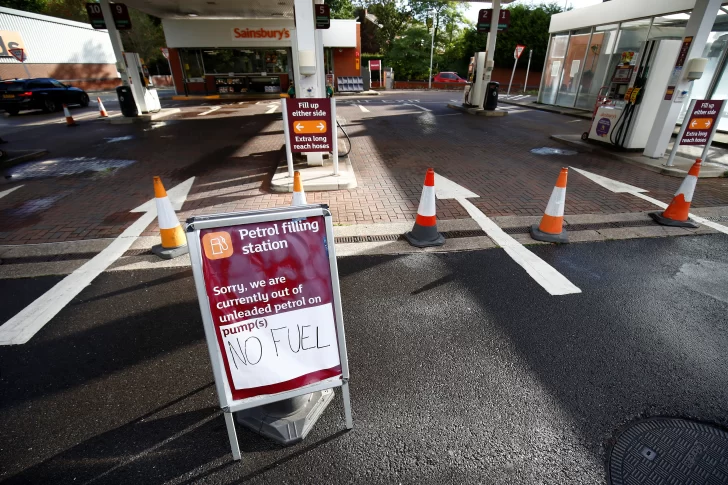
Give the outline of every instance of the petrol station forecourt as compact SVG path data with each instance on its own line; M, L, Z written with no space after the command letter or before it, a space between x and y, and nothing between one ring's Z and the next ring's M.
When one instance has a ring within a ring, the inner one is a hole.
M177 74L169 91L142 84L134 53L112 46L130 68L120 73L133 88L139 121L119 124L98 118L98 106L70 108L78 126L67 128L60 114L35 113L0 119L10 135L0 150L44 147L49 153L9 168L0 190L0 211L7 222L0 246L0 345L1 427L8 431L0 451L0 478L10 483L451 483L625 483L632 472L682 483L728 482L728 360L726 351L728 195L726 178L707 177L727 160L719 121L725 106L709 92L686 97L682 114L674 97L701 86L695 59L714 40L706 19L687 19L677 39L646 36L640 50L626 44L593 64L601 69L612 97L593 119L559 113L576 107L584 90L583 72L574 71L574 85L559 83L554 106L532 106L532 97L499 93L496 105L488 104L495 35L488 42L490 52L472 53L476 82L463 91L385 91L369 95L327 97L328 49L347 49L336 62L360 66L350 21L322 33L317 3L296 0L270 4L240 2L268 12L246 19L242 7L198 2L181 7L131 0L127 6L161 16ZM576 26L599 14L627 33L633 14L655 19L666 13L653 5L623 7L623 20L608 18L627 2L617 0L552 16L553 42L568 29L560 77L580 45ZM260 53L266 72L186 72L184 57L211 47ZM684 116L686 128L675 140L670 175L617 159L615 143L632 147L635 159L662 150L657 162L670 164L662 133L672 117ZM130 118L115 93L99 93L112 119ZM721 2L698 0L690 8L709 17ZM102 12L114 45L112 3L102 0ZM544 69L540 97L547 96L550 70ZM497 32L500 3L495 1L491 27ZM294 84L296 97L281 97L287 82ZM343 187L338 178L354 174L356 185ZM706 162L694 161L712 138ZM689 2L668 0L677 13ZM174 253L162 260L154 247Z

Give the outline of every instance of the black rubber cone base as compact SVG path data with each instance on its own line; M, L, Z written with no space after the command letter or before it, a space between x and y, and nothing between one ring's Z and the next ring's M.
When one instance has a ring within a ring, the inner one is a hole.
M284 445L290 445L302 441L312 428L335 395L332 389L328 389L270 404L240 411L235 413L236 421L257 433Z
M405 237L410 244L416 247L423 248L437 246L442 246L445 242L445 238L437 230L437 226L420 226L416 222L411 232L405 233Z
M160 245L156 245L152 247L152 252L156 255L162 259L167 259L167 260L175 258L188 253L189 251L188 246L186 245L175 248L164 248Z
M530 233L533 239L540 241L556 243L564 244L569 243L567 232L564 228L560 234L552 234L543 232L539 228L539 224L533 224L530 229Z
M649 216L659 224L667 226L679 227L696 228L700 226L690 221L679 221L663 217L662 213L655 212L653 213L649 213Z

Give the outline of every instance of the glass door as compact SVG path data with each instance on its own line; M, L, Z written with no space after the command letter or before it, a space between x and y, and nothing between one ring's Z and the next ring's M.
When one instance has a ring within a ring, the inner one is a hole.
M615 48L618 24L610 24L596 27L587 50L587 56L584 64L580 82L580 86L576 101L575 107L579 108L593 110L600 90L604 82L606 71Z
M552 37L550 51L543 70L539 102L552 105L555 104L559 85L561 81L564 59L567 49L569 41L569 33L565 34L557 34Z
M568 48L564 60L564 66L556 100L557 105L565 107L574 107L579 84L584 66L583 65L589 46L589 42L591 35L591 27L573 32L570 38Z

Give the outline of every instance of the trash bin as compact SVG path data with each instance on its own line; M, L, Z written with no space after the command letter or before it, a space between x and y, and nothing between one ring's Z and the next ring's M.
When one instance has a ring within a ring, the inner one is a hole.
M138 116L137 106L133 97L132 91L129 86L118 86L116 90L122 115L126 117L134 117Z
M499 82L488 82L487 86L484 105L484 110L495 110L498 104Z

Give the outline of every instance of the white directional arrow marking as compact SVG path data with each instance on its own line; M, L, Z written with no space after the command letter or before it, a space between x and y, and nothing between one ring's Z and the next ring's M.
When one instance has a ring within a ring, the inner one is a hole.
M103 250L26 307L0 327L0 345L17 345L26 343L98 276L127 251L137 238L157 217L156 205L154 199L131 211L145 210L144 214ZM173 203L181 207L194 181L193 177L168 191L168 196Z
M562 295L580 293L582 291L547 263L534 254L505 232L466 198L478 198L480 196L442 176L435 174L435 187L436 197L440 199L455 199L464 207L471 217L494 242L503 248L508 255L518 264L525 269L527 273L551 295Z
M663 209L667 208L668 204L648 196L644 194L647 190L639 188L617 181L583 170L572 167L569 168L583 175L594 182L610 191L617 193L628 193L647 201ZM728 234L728 227L716 223L689 212L689 217L696 222L712 228L717 231Z
M695 120L694 119L691 123L691 128L695 128L697 125L697 121Z
M10 189L0 192L0 198L2 198L8 195L14 191L22 187L24 185L20 185Z
M706 129L711 127L710 126L712 125L712 121L711 120L707 120L706 123Z
M276 103L272 103L268 105L268 109L266 112L266 114L271 114L275 112L279 106L280 105Z
M320 124L316 126L318 127L320 131L323 131L325 129L325 125L322 123L318 123Z
M296 129L296 131L301 131L304 127L300 123L295 127Z

